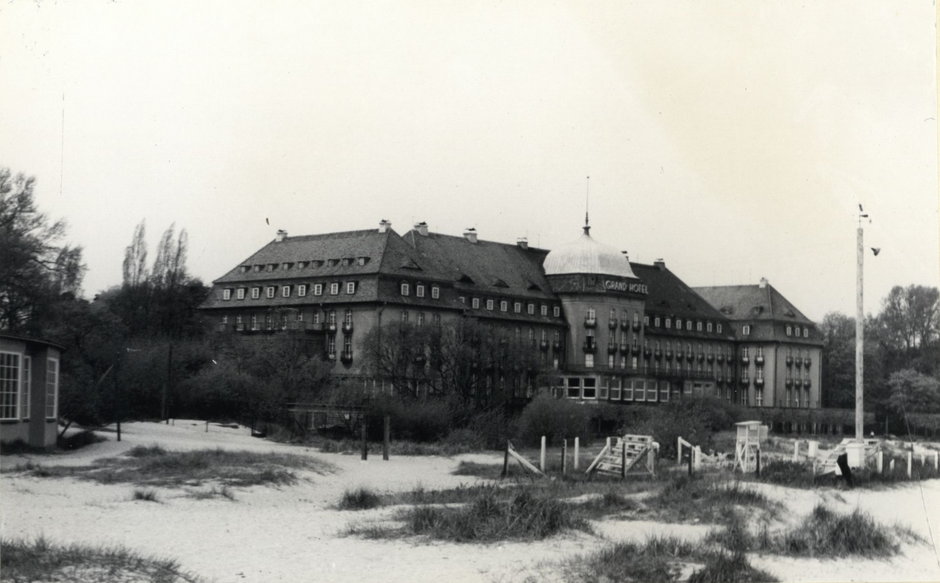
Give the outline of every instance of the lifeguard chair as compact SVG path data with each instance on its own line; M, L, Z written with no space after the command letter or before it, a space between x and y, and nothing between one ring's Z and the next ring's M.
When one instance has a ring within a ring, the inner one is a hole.
M740 468L743 473L754 473L757 468L757 460L762 442L766 441L768 434L768 427L759 421L747 421L736 423L735 469Z

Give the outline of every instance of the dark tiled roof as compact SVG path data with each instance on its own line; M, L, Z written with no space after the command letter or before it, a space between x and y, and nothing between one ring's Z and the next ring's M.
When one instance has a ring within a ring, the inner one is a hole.
M756 285L743 285L700 287L694 289L715 308L719 310L730 320L767 321L789 322L813 325L812 321L803 314L778 291L772 285L767 284L763 287Z
M381 233L376 229L290 237L280 241L272 241L213 283L228 283L299 279L374 274L378 273L431 276L426 273L428 266L422 264L418 255L392 230ZM267 271L268 264L275 266L272 271ZM254 266L262 266L261 271L255 271ZM285 263L291 265L287 270L282 267ZM245 266L249 267L248 271L242 271Z
M687 285L665 266L631 263L634 273L647 285L648 293L645 309L647 313L653 314L657 313L677 316L685 318L689 317L719 321L727 321L726 317L713 307L694 290Z
M409 231L402 238L405 243L413 246L423 261L431 264L435 270L454 283L455 287L470 294L490 295L507 295L543 299L554 298L541 266L548 251L535 248L523 248L517 245L480 240L473 244L464 237L430 233L424 236L415 231Z

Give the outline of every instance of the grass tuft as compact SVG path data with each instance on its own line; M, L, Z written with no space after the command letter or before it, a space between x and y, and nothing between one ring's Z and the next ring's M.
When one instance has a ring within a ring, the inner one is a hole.
M619 543L591 554L577 557L568 561L560 566L564 581L572 582L599 583L630 582L657 583L670 583L678 580L682 563L695 556L698 552L694 546L680 539L672 537L654 537L649 539L642 545L629 542Z
M337 506L341 510L363 510L375 508L382 505L382 500L380 496L367 488L360 487L354 490L346 490Z
M777 538L770 541L771 549L788 555L836 557L851 555L860 555L870 557L883 557L895 554L899 551L898 535L905 537L906 533L895 532L894 528L880 524L866 514L857 509L849 514L838 514L821 505L817 505L812 512L796 527Z
M159 502L158 496L156 491L152 489L141 489L139 488L134 490L133 495L133 500L136 500L152 502Z
M236 499L232 490L227 486L220 487L214 486L210 489L205 491L195 491L190 493L189 496L198 500L204 500L218 498L224 498L231 501L235 501Z
M146 557L124 547L98 547L78 545L57 545L41 537L30 541L19 539L0 539L0 552L3 558L3 581L148 581L156 583L197 583L203 581L200 577L182 570L175 560Z
M490 479L496 479L501 477L502 469L502 464L488 464L465 461L461 461L456 469L452 473L453 475L464 476L472 476Z
M751 565L743 553L715 553L708 558L703 568L692 573L688 580L689 583L754 583L779 581L774 576Z
M690 478L683 476L669 482L656 494L645 501L647 507L660 518L685 522L693 519L705 522L723 523L733 516L737 507L756 507L772 516L779 512L780 504L771 500L761 493L737 481L727 483L713 482L700 478Z

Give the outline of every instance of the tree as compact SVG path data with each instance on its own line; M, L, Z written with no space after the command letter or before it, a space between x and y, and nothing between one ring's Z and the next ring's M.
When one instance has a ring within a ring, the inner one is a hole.
M838 312L831 312L825 315L820 325L820 331L823 338L821 377L823 404L827 407L854 407L855 393L855 319Z
M883 308L878 320L884 332L883 339L888 347L896 351L908 353L931 345L940 335L940 290L934 287L929 287L912 284L906 287L894 286L883 301Z
M915 415L940 412L940 380L920 373L910 369L905 369L891 374L887 383L890 389L890 394L887 400L888 408L905 419L908 427L912 425L909 418Z
M78 296L85 269L81 247L58 244L65 235L66 226L63 221L50 222L46 214L38 211L34 198L35 179L21 174L14 176L8 168L0 168L0 329L12 332L38 332L42 327L51 306L64 295Z
M123 266L123 285L133 287L139 286L147 282L147 247L145 237L145 222L143 219L135 229L131 244L126 248Z

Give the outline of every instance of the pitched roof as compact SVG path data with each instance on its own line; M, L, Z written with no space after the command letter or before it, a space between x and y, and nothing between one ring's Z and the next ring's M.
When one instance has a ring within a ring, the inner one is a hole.
M383 273L388 274L411 275L421 273L422 277L434 277L428 265L392 230L380 232L376 229L362 230L290 237L270 242L213 283L264 281L274 278L279 280L302 279L317 277L360 275Z
M697 287L693 289L729 319L738 321L745 320L755 321L760 320L770 320L792 322L804 324L813 324L813 322L803 314L776 289L771 284L755 285L740 285Z
M646 305L646 313L664 313L677 316L709 319L719 321L728 320L725 316L662 264L650 265L631 262L633 272L647 285L648 293Z
M401 237L405 243L414 247L423 262L431 264L434 270L454 283L455 288L465 290L469 293L486 293L544 298L554 298L541 266L548 251L535 248L482 240L471 242L464 237L430 233L423 235L413 230Z

